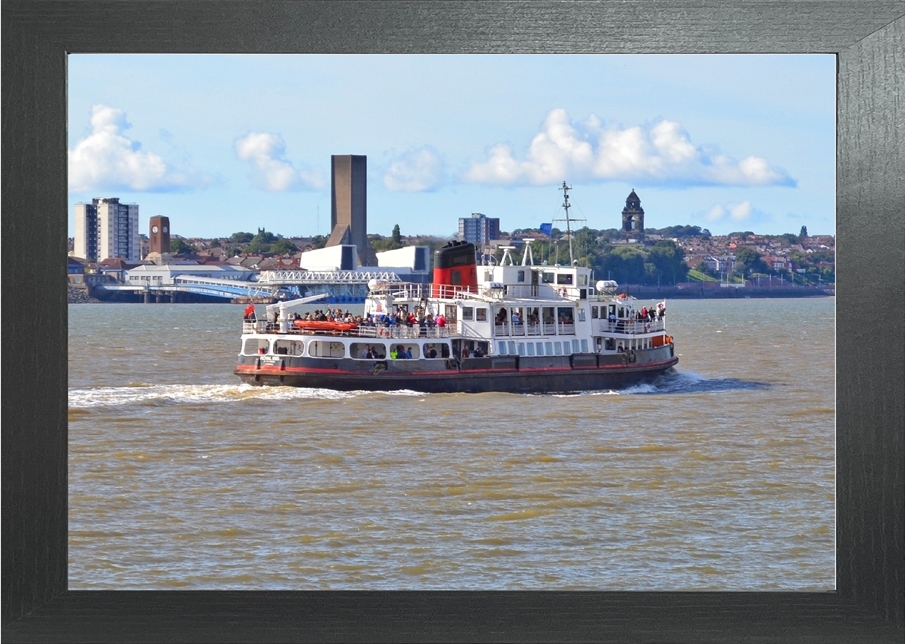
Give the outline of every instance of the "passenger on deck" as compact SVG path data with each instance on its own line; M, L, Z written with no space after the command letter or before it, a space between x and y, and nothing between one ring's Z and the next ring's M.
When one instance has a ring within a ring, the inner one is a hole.
M405 356L403 356L407 359L411 359L413 358L410 346L405 349Z
M469 357L469 350L467 346L466 346L462 348L461 356L463 359Z
M430 346L427 353L427 357L430 358L435 358L437 357L437 353L433 345L430 345Z
M511 318L513 326L514 325L520 325L521 323L521 319L517 311L513 311L512 318Z

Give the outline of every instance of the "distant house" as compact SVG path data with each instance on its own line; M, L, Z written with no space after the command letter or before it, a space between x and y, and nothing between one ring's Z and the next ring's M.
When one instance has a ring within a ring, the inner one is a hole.
M98 274L104 277L106 281L114 281L121 282L125 281L126 272L140 264L136 263L131 263L121 258L107 258L97 264L97 270Z
M259 264L265 257L262 256L238 255L228 259L226 263L231 266L239 266L251 269L257 269Z
M87 260L69 255L67 271L69 284L74 285L81 285L85 284L85 277L86 269L90 264Z
M185 277L196 277L213 279L243 281L250 281L253 276L259 273L255 270L233 266L201 265L193 263L172 263L159 265L147 264L134 267L126 272L123 281L131 285L146 285L158 286L174 284L174 278L178 276Z

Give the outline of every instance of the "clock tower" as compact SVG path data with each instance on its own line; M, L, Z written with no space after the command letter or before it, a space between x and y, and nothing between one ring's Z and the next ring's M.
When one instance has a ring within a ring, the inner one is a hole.
M161 254L170 252L170 227L168 217L158 216L150 217L149 242L149 253L159 253Z
M644 237L644 211L641 205L640 199L634 190L632 190L626 200L626 206L622 212L622 237L633 237L643 241Z

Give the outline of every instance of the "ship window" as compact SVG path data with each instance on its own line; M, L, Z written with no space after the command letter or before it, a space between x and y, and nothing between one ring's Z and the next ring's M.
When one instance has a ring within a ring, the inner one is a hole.
M572 346L572 353L579 353L579 343L577 339L573 339L571 342Z
M591 315L592 319L598 319L599 317L599 308L596 306L592 306L591 309Z
M566 285L571 285L573 282L573 275L570 273L561 273L557 275L557 284Z
M345 355L345 346L340 342L336 342L317 340L309 343L308 348L309 356L314 357L337 358L343 358Z
M412 359L418 358L420 354L418 344L392 344L390 348L390 356L392 357L393 352L395 351L397 355L397 359L405 359L404 353L408 350L411 354Z
M582 307L581 309L578 309L578 321L580 322L584 322L585 320L585 311Z
M563 350L563 354L566 355L570 355L570 344L567 340L562 343Z
M554 351L555 355L562 355L562 343L558 341L554 343Z
M554 283L555 280L554 273L550 272L544 272L542 276L542 281L546 284L550 284Z
M493 280L493 276L492 271L485 271L484 274L484 281L486 282L490 282Z
M565 324L570 324L574 323L573 316L573 309L570 307L558 307L557 312L558 317L559 321Z
M588 353L589 349L588 347L588 343L587 339L581 339L581 351L584 353Z
M473 307L462 307L462 319L470 321L474 319L474 311Z
M535 348L534 343L529 342L528 344L527 342L527 355L532 357L535 353Z
M300 341L292 340L278 340L274 342L275 349L275 353L282 355L286 355L299 356L303 355L304 344Z
M377 359L385 358L385 348L382 343L352 343L350 346L350 357L357 359L375 359L374 357L368 358L367 354L372 349L377 355Z
M516 343L512 341L508 341L508 353L514 355L518 354L517 353L516 347Z
M518 356L522 356L526 355L525 350L525 344L519 341L518 346Z
M481 322L487 322L487 308L476 308L476 321Z
M517 271L517 282L525 282L525 272L524 270L521 270Z
M499 343L498 341L498 353L501 355L506 355L506 344L504 341L500 341Z
M553 349L552 342L547 341L545 344L545 351L546 355L553 355Z
M268 341L264 339L249 338L245 340L242 351L243 355L255 355L259 354L259 349L263 348L266 352L268 345Z
M578 275L578 282L577 282L579 286L587 286L588 282L588 276L584 274L580 275Z

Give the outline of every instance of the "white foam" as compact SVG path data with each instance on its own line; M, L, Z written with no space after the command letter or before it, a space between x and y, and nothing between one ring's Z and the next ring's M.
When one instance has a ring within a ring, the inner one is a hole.
M70 409L135 405L141 405L226 402L246 401L251 399L270 400L321 399L327 400L352 398L366 392L341 392L324 389L316 389L285 387L258 387L246 384L228 385L223 384L201 385L158 385L133 383L125 387L103 387L88 389L71 389L68 395L68 405Z

